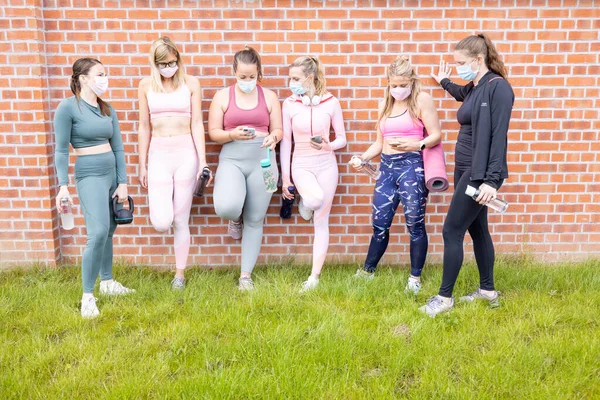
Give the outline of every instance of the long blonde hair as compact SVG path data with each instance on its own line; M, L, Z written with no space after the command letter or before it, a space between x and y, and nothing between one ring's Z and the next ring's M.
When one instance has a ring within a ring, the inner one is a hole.
M168 36L163 36L152 43L149 55L151 70L152 89L156 92L166 92L162 82L162 77L156 64L168 58L171 54L176 56L178 69L171 79L172 79L174 89L177 89L185 83L185 73L183 69L183 65L179 51L173 41Z
M410 116L415 122L419 122L419 108L417 103L417 99L421 91L421 84L419 78L411 64L410 64L408 56L399 56L389 65L387 75L388 81L388 85L385 92L385 105L377 125L378 127L383 117L390 117L395 100L390 92L391 86L390 82L392 78L398 76L410 79L411 85L411 93L407 100L407 108Z
M313 83L315 87L315 95L322 96L327 92L326 87L326 81L324 71L324 67L322 63L315 57L303 56L296 59L288 68L297 67L301 67L306 76L312 75L314 76Z

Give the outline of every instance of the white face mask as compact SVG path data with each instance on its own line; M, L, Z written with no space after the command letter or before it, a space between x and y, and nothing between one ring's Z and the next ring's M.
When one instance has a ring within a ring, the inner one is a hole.
M88 79L88 85L93 92L99 97L101 96L107 91L108 87L108 78L105 76L95 76L92 84Z
M168 67L161 69L159 67L159 73L165 78L171 78L177 72L178 68L177 64L176 66L172 67Z
M257 80L255 79L251 81L244 81L238 80L237 83L239 88L245 93L250 93L255 89L257 84Z

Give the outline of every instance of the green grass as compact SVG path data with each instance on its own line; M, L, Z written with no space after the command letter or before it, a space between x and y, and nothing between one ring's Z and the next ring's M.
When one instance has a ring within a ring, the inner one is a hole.
M497 262L496 284L503 293L501 308L491 309L484 304L457 304L452 312L434 319L421 315L417 309L428 297L436 293L442 275L439 266L426 266L424 291L415 298L402 292L408 272L403 268L380 268L374 281L357 281L351 276L357 266L326 266L318 290L299 296L299 285L309 272L308 268L283 265L258 268L255 272L256 292L239 294L236 287L237 270L189 270L186 292L173 294L170 289L171 273L150 268L117 267L115 277L139 292L125 298L99 298L100 318L85 322L79 316L80 271L76 268L16 270L0 273L0 398L128 399L133 398L284 399L391 399L395 398L468 399L600 399L600 261L571 265L542 265L526 260L512 259ZM477 287L477 268L470 263L463 268L455 292L458 297Z

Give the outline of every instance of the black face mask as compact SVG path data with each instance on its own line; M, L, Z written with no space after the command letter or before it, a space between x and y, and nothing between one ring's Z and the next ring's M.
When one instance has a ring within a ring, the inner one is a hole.
M122 204L120 210L119 207L118 198L114 197L112 200L113 211L114 217L114 221L118 224L129 224L133 222L134 203L132 198L128 195L129 209L122 208Z

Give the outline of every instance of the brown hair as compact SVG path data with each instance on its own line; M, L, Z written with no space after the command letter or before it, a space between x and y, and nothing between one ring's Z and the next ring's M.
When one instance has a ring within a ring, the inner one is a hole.
M236 52L234 56L233 65L234 72L237 72L237 68L240 63L252 65L253 64L257 66L258 74L257 81L261 81L263 76L262 71L261 58L258 52L254 48L247 46L242 50Z
M173 88L177 89L185 84L185 74L183 69L183 65L180 54L176 45L169 37L163 36L152 43L149 56L151 68L151 79L153 92L166 92L162 83L162 77L156 64L168 58L171 53L176 56L178 69L171 79L172 79Z
M315 57L303 56L298 58L289 66L290 68L297 67L301 67L303 72L304 72L305 76L313 75L313 83L315 87L315 94L319 96L323 96L326 92L326 81L324 71L324 67L322 63Z
M501 76L505 79L509 79L506 68L499 56L494 45L488 36L483 33L476 35L471 35L461 40L456 46L454 51L464 51L469 57L476 57L480 54L484 55L484 60L488 68L493 72Z
M103 65L100 61L96 59L87 57L76 60L72 67L73 73L71 77L70 84L70 88L75 96L78 102L80 101L81 85L79 77L87 75L91 69L96 65ZM98 105L102 116L111 116L110 106L99 97L97 97Z
M391 78L398 76L404 77L409 79L411 83L411 93L407 99L407 107L409 114L414 121L418 123L419 117L419 109L417 99L421 91L421 84L419 78L411 64L407 56L399 56L389 65L387 75L388 81L388 85L385 92L385 106L377 124L378 127L381 121L384 116L389 117L393 107L395 100L391 94L391 87L390 83Z

